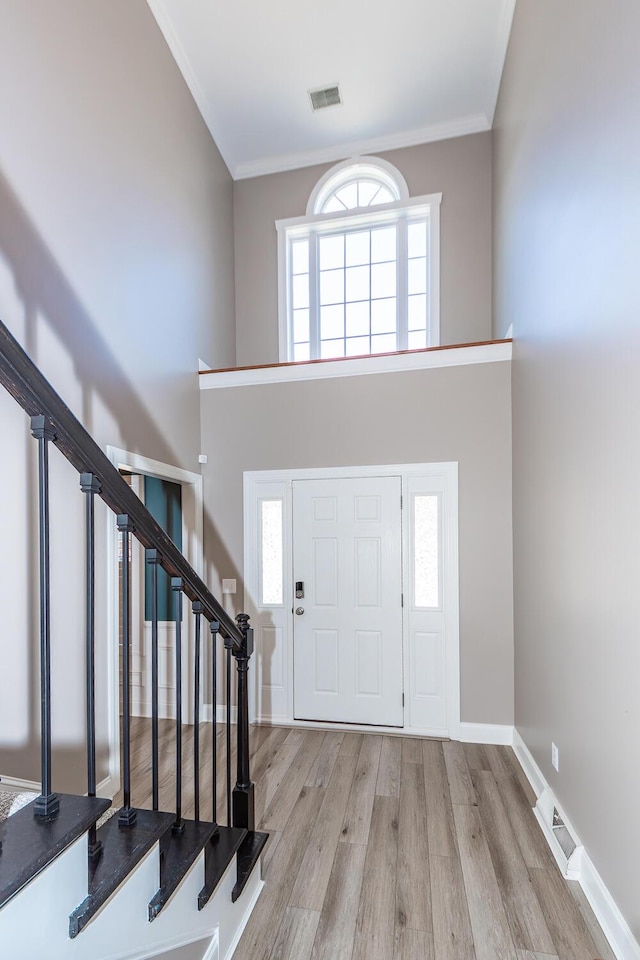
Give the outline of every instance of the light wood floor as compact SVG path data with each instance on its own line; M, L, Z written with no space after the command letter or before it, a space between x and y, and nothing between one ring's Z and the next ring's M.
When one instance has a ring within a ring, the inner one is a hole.
M563 881L530 808L536 800L510 748L363 734L280 728L252 728L252 776L256 784L257 826L271 833L262 863L265 884L233 960L594 960L616 960L577 884ZM134 721L134 802L146 806L149 798L149 721ZM172 809L172 724L162 724L164 772L161 807ZM185 816L192 815L192 728L185 728ZM211 725L202 725L202 758L211 756ZM224 777L218 776L219 822L224 823ZM218 728L218 772L224 771L222 728ZM210 796L210 772L204 776L203 798ZM208 815L208 798L202 816Z

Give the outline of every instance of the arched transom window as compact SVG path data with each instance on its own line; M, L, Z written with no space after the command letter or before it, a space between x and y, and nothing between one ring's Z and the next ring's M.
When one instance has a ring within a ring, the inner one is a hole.
M334 167L326 177L321 179L311 196L307 212L318 215L348 211L390 203L408 198L408 191L404 178L388 164L383 165L382 161L342 164L337 171Z
M309 198L306 217L278 222L280 274L280 355L282 360L328 359L386 353L437 345L439 340L437 268L439 195L410 199L405 179L391 164L373 157L339 164L322 177Z

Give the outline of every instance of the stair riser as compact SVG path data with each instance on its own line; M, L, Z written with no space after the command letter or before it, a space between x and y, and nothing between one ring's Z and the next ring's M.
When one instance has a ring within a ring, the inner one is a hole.
M157 844L75 940L68 940L68 916L87 894L86 875L87 840L83 837L77 841L0 912L0 940L12 960L31 960L35 957L49 956L61 960L142 960L186 943L212 937L218 928L220 940L219 959L226 960L237 941L262 886L259 868L255 869L240 900L233 904L230 897L238 876L235 858L229 865L208 905L200 912L197 908L198 895L204 882L204 854L200 855L165 908L153 923L148 922L148 904L159 887L159 848Z

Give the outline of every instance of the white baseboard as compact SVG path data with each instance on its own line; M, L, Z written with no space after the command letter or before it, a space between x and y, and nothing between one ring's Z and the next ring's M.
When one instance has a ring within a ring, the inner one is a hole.
M226 706L223 704L218 704L216 708L216 723L226 723ZM211 722L212 716L212 708L211 704L204 704L202 712L202 717L204 722ZM231 724L237 724L237 707L232 705L231 710Z
M460 729L460 734L459 738L461 742L474 743L504 745L509 746L513 744L514 732L514 727L510 725L471 723L461 722L459 727Z
M374 725L304 720L276 717L256 717L255 722L260 725L269 726L279 726L369 733L408 737L417 737L444 740L453 739L463 742L505 745L512 745L514 726L489 724L459 723L459 736L449 736L445 731L410 727L391 727Z
M252 896L247 905L245 913L233 939L230 945L224 960L232 960L233 955L244 931L257 901L265 885L265 881L260 879Z
M564 875L579 882L594 913L618 960L640 960L640 946L590 858L586 849L580 842L541 771L516 728L513 739L514 751L538 799L534 812L557 862ZM576 850L569 860L564 855L550 827L549 812L555 805L577 844Z
M544 790L547 786L547 782L517 729L518 728L514 728L513 748L520 765L528 779L537 798L541 796Z
M99 797L106 797L112 800L119 789L119 784L117 787L110 775L97 784L96 791L96 795Z
M618 960L640 960L640 946L588 855L584 849L582 859L582 867L580 883L595 915L610 943Z
M40 782L11 777L2 775L0 778L0 788L6 787L17 792L24 792L31 791L40 794L41 790L41 786Z
M17 792L30 791L40 794L41 790L41 784L35 781L27 780L5 776L0 776L0 789L6 787ZM96 792L98 796L113 798L118 789L115 787L111 776L109 775L97 785Z

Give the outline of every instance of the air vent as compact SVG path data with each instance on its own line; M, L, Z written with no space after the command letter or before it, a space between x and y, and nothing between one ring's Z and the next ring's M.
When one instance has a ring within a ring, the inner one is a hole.
M563 819L558 810L554 806L553 813L552 826L553 832L567 860L569 860L576 849L577 844L566 826Z
M332 85L308 91L312 107L314 111L342 103L341 92L337 83Z

